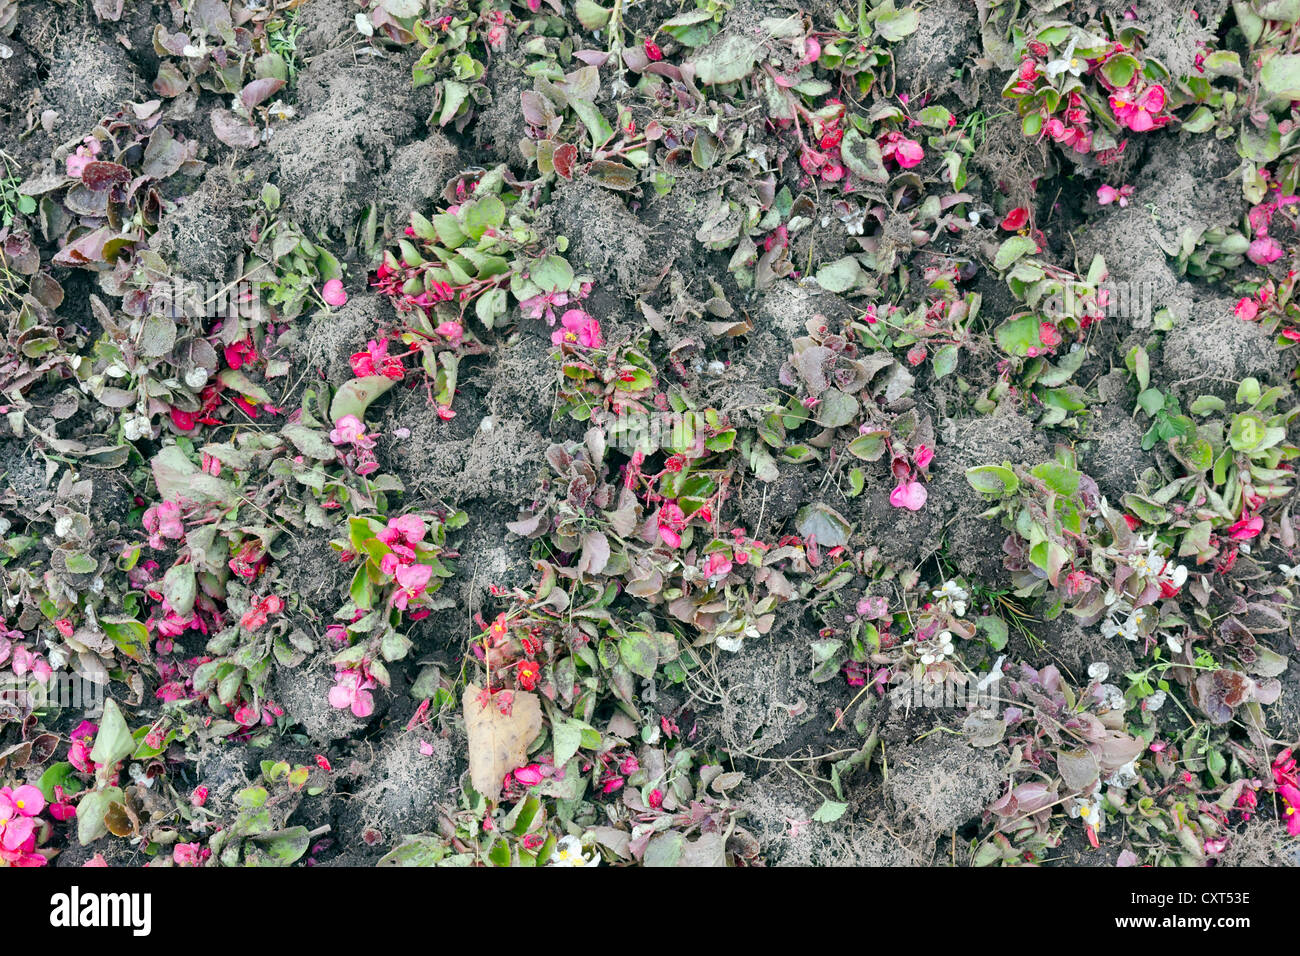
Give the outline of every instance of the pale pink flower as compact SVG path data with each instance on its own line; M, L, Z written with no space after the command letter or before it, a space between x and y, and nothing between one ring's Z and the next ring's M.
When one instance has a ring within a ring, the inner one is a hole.
M340 279L335 278L327 281L324 285L321 292L321 297L328 305L336 307L344 305L348 300L348 296Z
M921 483L914 481L900 482L891 493L889 500L892 506L899 508L905 508L912 511L920 510L925 504L929 494Z

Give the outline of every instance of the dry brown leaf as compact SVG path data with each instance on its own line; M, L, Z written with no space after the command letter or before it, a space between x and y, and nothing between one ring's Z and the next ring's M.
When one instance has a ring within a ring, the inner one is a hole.
M505 775L525 764L527 746L542 730L542 717L539 699L534 693L514 691L508 715L501 712L499 692L492 696L486 707L480 699L482 688L472 683L467 686L462 699L468 737L468 755L472 787L493 802L499 797Z

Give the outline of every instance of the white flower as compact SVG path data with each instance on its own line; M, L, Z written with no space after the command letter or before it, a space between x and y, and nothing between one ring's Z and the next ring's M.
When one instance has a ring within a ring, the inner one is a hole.
M1110 669L1108 664L1104 662L1098 661L1089 665L1087 673L1091 680L1105 681L1109 675Z
M947 597L955 601L968 601L970 596L968 591L959 585L956 580L949 580L943 584L941 588L934 590L932 593L935 598L939 599Z
M594 849L586 849L578 837L571 835L566 835L558 841L546 865L553 866L586 867L599 865L600 859L598 852Z
M1106 781L1107 785L1126 789L1137 783L1139 778L1135 765L1135 761L1130 761L1114 772Z
M928 666L935 663L935 659L934 655L928 653L921 656L921 664Z
M1161 709L1166 700L1167 696L1166 691L1157 689L1145 699L1144 704L1145 709L1149 712L1155 712Z
M1183 649L1183 642L1179 638L1172 634L1166 635L1166 642L1170 650L1175 654L1181 653Z
M190 370L186 373L184 378L185 384L191 388L197 389L202 388L207 382L209 377L209 373L205 368L197 367Z
M1073 76L1079 76L1087 67L1087 59L1074 56L1075 46L1075 41L1072 40L1060 59L1051 61L1046 64L1046 72L1049 79L1053 80L1062 73L1068 72Z
M1098 795L1091 798L1076 797L1067 811L1070 817L1080 819L1088 826L1092 827L1100 832L1104 824L1104 816L1102 808L1102 801Z
M964 617L967 609L967 605L965 601L957 600L959 601L954 601L952 606L954 614L958 617Z
M1112 684L1103 684L1098 689L1101 707L1105 710L1114 711L1123 711L1125 702L1123 692L1116 686Z
M1144 608L1139 608L1130 612L1127 618L1122 624L1117 621L1117 613L1123 613L1126 608L1122 605L1116 605L1110 617L1102 623L1102 635L1108 638L1120 636L1129 641L1136 641L1141 635L1140 628L1147 618L1150 611Z
M134 441L142 439L150 434L152 429L149 418L142 416L136 416L127 420L123 427L123 432L126 439L130 441Z
M1300 577L1300 565L1292 566L1285 564L1279 564L1278 567L1283 574L1287 584L1296 584Z
M1169 576L1169 582L1176 588L1181 588L1186 580L1188 572L1186 566L1181 564L1174 567Z

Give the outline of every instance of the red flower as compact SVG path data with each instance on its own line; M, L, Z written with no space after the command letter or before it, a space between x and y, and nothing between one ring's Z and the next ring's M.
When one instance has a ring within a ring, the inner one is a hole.
M1000 224L1001 228L1008 231L1017 231L1025 226L1029 217L1029 210L1025 207L1016 207L1009 212Z
M192 431L196 425L196 413L183 411L176 408L170 408L170 416L175 427L182 431Z
M540 668L538 664L532 661L521 661L517 667L516 675L520 687L527 691L533 690L540 676Z
M662 60L663 54L659 46L647 38L644 42L644 50L647 57L651 62Z
M257 354L250 338L230 344L224 348L224 353L228 366L233 370L238 370L244 365L256 360Z

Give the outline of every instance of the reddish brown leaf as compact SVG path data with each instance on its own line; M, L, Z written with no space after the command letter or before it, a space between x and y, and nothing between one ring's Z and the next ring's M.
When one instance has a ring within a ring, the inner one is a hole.
M131 179L130 170L123 166L112 162L97 160L87 164L82 174L82 183L92 190L98 192L106 191L116 184L126 182Z

